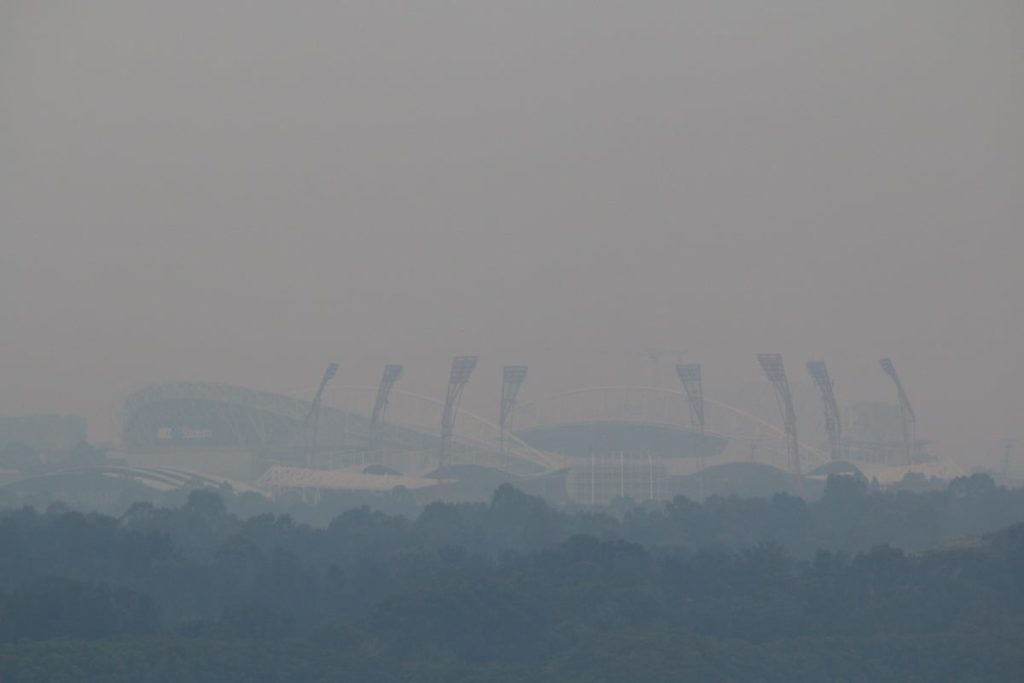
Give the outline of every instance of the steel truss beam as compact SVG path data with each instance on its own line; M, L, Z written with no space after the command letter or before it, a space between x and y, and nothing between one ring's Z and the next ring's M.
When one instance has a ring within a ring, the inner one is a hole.
M825 363L821 361L811 361L807 363L807 368L819 390L824 404L824 411L825 425L829 446L830 458L834 461L842 459L841 432L841 418L834 392L834 384L829 374Z
M442 415L441 434L439 449L439 468L443 468L447 464L450 453L451 442L454 434L454 426L459 404L464 387L468 382L478 360L478 356L455 356L452 362L444 407Z
M799 445L797 433L796 415L782 357L780 354L758 354L758 360L766 375L772 384L784 426L786 440L788 465L791 473L796 476L801 476L801 467Z

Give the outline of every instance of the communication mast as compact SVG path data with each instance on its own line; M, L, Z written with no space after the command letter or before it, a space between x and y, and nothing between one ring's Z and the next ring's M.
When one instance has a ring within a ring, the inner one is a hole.
M527 374L527 366L504 366L502 376L502 388L499 415L500 450L503 455L505 454L505 442L506 430L514 408L517 395Z
M369 447L371 451L376 451L379 446L379 431L383 425L386 411L388 406L390 391L401 375L404 366L397 364L387 364L384 369L377 393L369 427Z
M807 363L807 368L814 380L820 392L824 405L825 428L827 433L831 460L835 461L842 459L841 432L841 418L837 402L834 393L833 382L830 377L825 363L821 361L811 361Z
M698 499L703 502L703 491L705 435L705 416L701 367L698 363L676 364L677 373L687 395L691 424L697 428L700 439L698 454Z
M686 350L673 350L656 348L649 349L641 355L645 356L649 361L651 374L649 387L658 387L660 384L659 380L662 361L665 357L674 356L677 364L681 363L683 358L687 352Z
M322 396L327 383L336 375L339 365L331 361L325 370L311 406L304 419L303 428L307 435L307 465L311 468L315 468L317 463L316 455L319 419L321 410Z
M1008 481L1010 465L1016 443L1016 439L1008 438L1003 441L1004 450L1004 454L1002 468L1002 475L1004 482Z
M439 469L447 464L451 440L454 432L454 425L462 392L470 377L476 365L478 356L455 356L452 362L444 409L442 415L441 436L439 450Z
M904 444L904 450L905 464L911 464L916 441L916 417L908 397L892 363L891 359L885 358L880 361L881 368L892 380L896 386L900 405L901 419Z
M796 416L781 354L758 354L758 361L772 384L784 426L789 470L794 476L801 476L801 465L797 433Z

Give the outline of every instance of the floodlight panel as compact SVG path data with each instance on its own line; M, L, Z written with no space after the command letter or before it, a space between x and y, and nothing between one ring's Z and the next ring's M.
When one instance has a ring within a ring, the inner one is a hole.
M503 369L503 380L507 383L520 383L524 380L527 373L527 366L505 366Z
M758 361L770 379L780 379L784 377L784 366L781 354L759 354Z
M824 362L820 361L811 361L807 363L807 369L815 380L819 382L827 382L828 376L827 368Z
M453 359L450 377L450 382L456 384L460 384L468 382L469 378L475 367L477 360L477 356L458 356Z
M883 371L891 377L895 377L896 373L894 365L890 358L883 358L880 362Z
M325 380L329 380L333 378L336 374L339 368L338 363L331 362L327 367L324 376Z
M701 366L698 364L676 364L677 373L681 381L685 383L690 382L699 382L701 379Z

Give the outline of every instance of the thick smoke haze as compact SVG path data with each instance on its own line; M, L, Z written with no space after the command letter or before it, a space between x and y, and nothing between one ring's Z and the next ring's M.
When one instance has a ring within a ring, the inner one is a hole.
M764 380L754 357L760 351L783 352L795 382L806 383L803 361L821 357L830 365L840 402L895 399L877 359L893 357L919 414L918 434L967 466L995 466L1003 437L1022 436L1024 293L1024 6L1017 0L867 2L431 2L42 2L6 0L0 14L0 413L62 412L86 415L94 439L116 439L111 413L130 390L152 380L201 379L280 391L310 389L330 359L340 362L339 384L374 384L385 362L404 362L403 388L440 396L452 354L482 355L465 404L493 414L502 363L530 363L524 400L586 386L650 382L647 348L687 349L687 359L702 362L709 396Z

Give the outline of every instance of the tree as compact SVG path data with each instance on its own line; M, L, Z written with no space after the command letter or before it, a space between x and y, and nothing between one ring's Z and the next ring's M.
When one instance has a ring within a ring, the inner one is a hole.
M217 492L199 489L190 492L184 509L189 512L196 514L207 519L213 519L225 516L226 509L222 498Z

